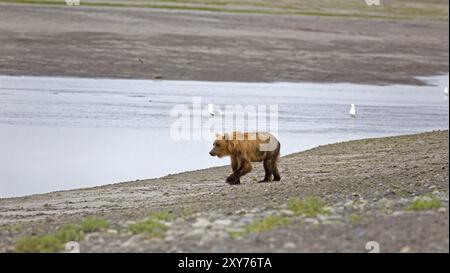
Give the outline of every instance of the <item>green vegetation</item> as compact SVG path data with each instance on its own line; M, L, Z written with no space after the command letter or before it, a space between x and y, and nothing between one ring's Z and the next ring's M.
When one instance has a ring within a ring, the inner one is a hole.
M350 222L356 224L356 223L360 223L364 221L365 219L362 215L356 214L351 214L350 217Z
M333 17L369 18L388 19L418 19L441 20L448 20L448 1L441 0L427 1L416 1L394 0L385 1L381 0L381 6L368 6L364 0L317 0L313 1L305 0L299 0L295 1L287 0L247 0L243 1L233 0L158 0L154 1L150 0L135 1L81 0L81 6L125 7L185 10L219 12L258 14L293 15ZM38 4L65 5L64 0L0 0L0 2Z
M148 238L153 238L157 237L159 238L164 237L165 233L168 228L164 222L168 221L173 219L173 215L167 212L158 211L156 212L151 212L146 220L129 225L129 230L134 234L140 234Z
M21 224L14 224L16 225L8 226L9 225L2 226L0 227L0 231L2 232L17 233L21 232L23 228Z
M109 224L106 220L102 219L94 218L87 218L86 220L81 223L81 229L84 233L88 233L100 231L100 230L109 228L110 225Z
M162 221L168 221L172 220L174 216L170 213L165 211L156 211L149 213L149 219L152 219Z
M42 236L30 236L19 238L16 242L15 248L16 252L27 253L35 253L58 252L63 250L66 242L73 241L79 241L83 240L85 234L108 228L109 224L106 220L94 218L86 218L80 225L70 224L60 227L55 233Z
M57 239L62 243L65 243L71 241L80 241L84 239L84 233L79 225L68 224L59 229L53 236Z
M35 236L25 237L21 238L16 241L15 251L22 253L43 253L56 252L61 251L64 247L64 243L63 243L53 235L48 235L44 236L39 236L41 237Z
M436 209L441 208L442 204L440 200L433 196L426 196L419 198L411 203L408 207L407 210L414 211L420 211Z
M269 231L275 228L285 226L291 223L291 220L286 217L280 216L276 216L272 215L260 220L256 221L248 225L244 230L245 231L236 232L232 232L229 234L233 237L240 237L250 233L257 233Z
M302 200L301 200L297 198L292 198L288 200L288 209L292 211L295 215L302 215L308 217L314 217L320 214L328 214L329 212L324 208L324 204L320 198L316 197L308 197Z
M159 221L154 219L147 219L147 220L140 222L135 223L130 225L129 227L130 231L134 234L141 234L148 238L159 237L164 237L165 233L167 229L167 226Z
M184 207L180 209L174 214L178 217L184 218L188 218L192 216L194 214L198 212L198 209L197 209L193 207Z

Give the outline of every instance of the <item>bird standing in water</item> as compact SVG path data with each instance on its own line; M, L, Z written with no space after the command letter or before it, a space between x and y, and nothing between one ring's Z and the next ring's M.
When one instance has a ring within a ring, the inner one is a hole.
M222 113L219 109L215 109L213 105L214 104L208 104L208 112L212 117L217 115L221 115Z
M351 104L351 107L349 113L351 117L356 118L357 112L355 105L356 104Z

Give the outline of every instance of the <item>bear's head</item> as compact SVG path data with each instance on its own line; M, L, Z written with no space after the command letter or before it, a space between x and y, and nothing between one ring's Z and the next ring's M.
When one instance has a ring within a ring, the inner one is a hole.
M213 143L213 147L209 153L212 156L217 156L220 158L222 157L231 155L233 152L234 143L232 138L229 134L225 133L226 134L217 134L216 137L215 141Z

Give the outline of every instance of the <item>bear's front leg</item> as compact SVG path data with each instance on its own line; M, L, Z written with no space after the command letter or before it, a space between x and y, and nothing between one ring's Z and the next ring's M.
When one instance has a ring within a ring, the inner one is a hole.
M240 180L239 177L237 177L233 174L231 175L226 179L226 183L230 184L231 185L235 185L240 184Z
M239 167L239 163L238 158L235 157L237 156L231 156L231 165L233 173L233 174L229 176L226 180L226 184L227 183L231 185L240 184L240 179L236 172L237 171Z
M227 178L226 182L229 184L240 184L240 177L248 173L252 170L252 166L250 162L246 160L242 160L244 161L241 161L238 168Z

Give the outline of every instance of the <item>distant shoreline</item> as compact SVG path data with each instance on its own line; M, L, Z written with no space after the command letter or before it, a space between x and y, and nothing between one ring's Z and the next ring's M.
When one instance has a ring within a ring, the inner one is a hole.
M404 84L419 85L424 84L415 77L448 73L448 21L412 20L376 20L361 18L306 16L281 16L258 14L258 20L245 14L184 11L168 12L161 10L80 6L75 14L70 7L50 5L18 4L1 3L0 38L7 46L2 48L1 55L9 57L2 59L1 75L57 76L103 78L155 79L240 82L320 82L325 83L342 82L372 84ZM19 18L27 18L26 22ZM51 15L52 20L46 20Z

